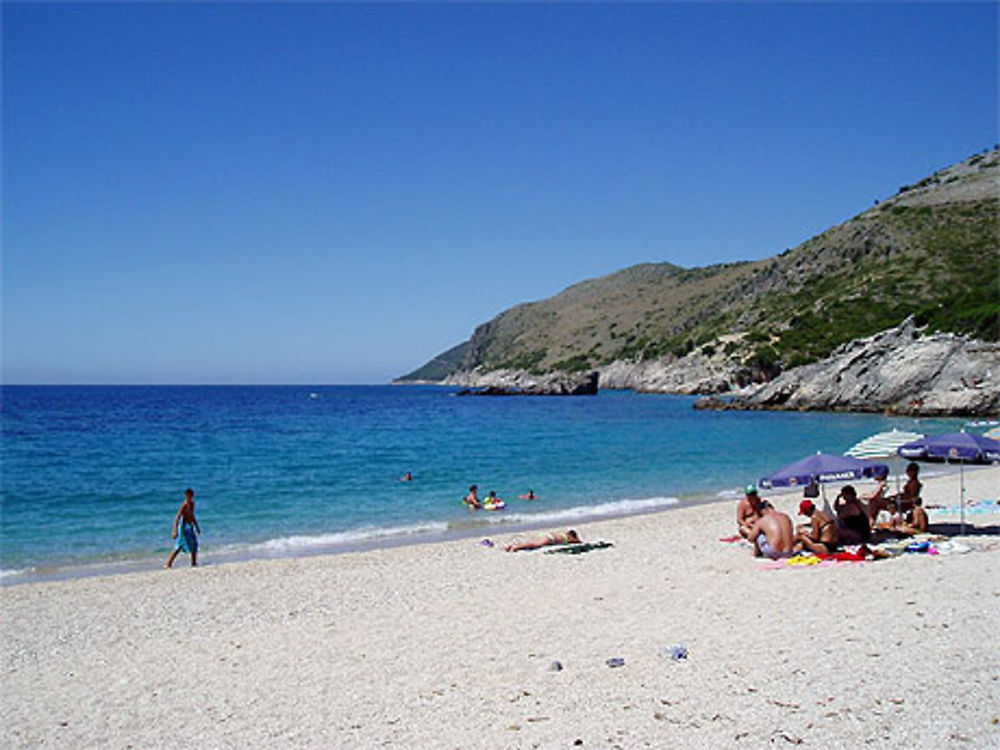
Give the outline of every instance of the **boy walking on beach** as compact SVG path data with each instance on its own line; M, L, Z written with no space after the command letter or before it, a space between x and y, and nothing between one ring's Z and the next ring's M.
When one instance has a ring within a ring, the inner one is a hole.
M194 490L188 487L185 491L185 498L178 511L173 524L173 537L176 541L175 547L165 563L165 568L170 568L179 553L183 551L190 553L192 567L197 566L198 535L202 532L195 516Z

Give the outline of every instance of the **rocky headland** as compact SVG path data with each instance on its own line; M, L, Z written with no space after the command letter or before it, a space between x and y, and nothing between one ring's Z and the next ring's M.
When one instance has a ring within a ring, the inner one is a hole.
M896 328L840 346L829 358L784 372L769 382L747 389L730 399L714 398L698 402L700 408L872 411L926 416L941 415L986 416L1000 414L1000 344L972 340L950 333L922 334L911 318Z
M448 379L447 384L467 386L456 395L465 396L574 396L597 395L599 387L599 376L596 371L575 374L567 373L554 373L538 376L523 372L511 371L494 371L479 375L474 373L458 374Z
M706 404L725 408L887 411L914 414L996 416L1000 411L1000 225L1000 149L994 147L909 185L852 218L768 259L685 269L669 263L643 263L603 277L580 282L547 299L518 305L477 327L471 337L395 382L455 385L494 394L567 394L595 382L600 388L719 396Z

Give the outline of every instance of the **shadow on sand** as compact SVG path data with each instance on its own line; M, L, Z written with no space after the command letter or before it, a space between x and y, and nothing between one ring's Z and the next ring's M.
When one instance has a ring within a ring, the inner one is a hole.
M951 537L958 536L1000 536L1000 525L976 526L969 522L966 522L964 535L962 531L962 524L959 522L949 522L947 523L932 523L928 525L928 532L934 534L938 534Z

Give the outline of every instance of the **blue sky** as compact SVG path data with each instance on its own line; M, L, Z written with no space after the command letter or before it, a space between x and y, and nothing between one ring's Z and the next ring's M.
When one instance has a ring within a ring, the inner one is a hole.
M549 297L573 283L642 262L667 261L685 266L766 257L798 244L934 171L993 145L997 139L997 7L995 3L679 4L293 4L3 4L3 377L5 383L378 383L408 371L469 336L474 327L517 303Z

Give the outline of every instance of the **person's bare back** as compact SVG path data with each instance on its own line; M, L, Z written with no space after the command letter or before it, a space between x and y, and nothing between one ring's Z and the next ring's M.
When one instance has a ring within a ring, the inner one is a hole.
M795 538L793 525L789 516L770 507L764 507L760 519L751 527L750 540L754 543L754 556L764 556L775 559L791 556Z

